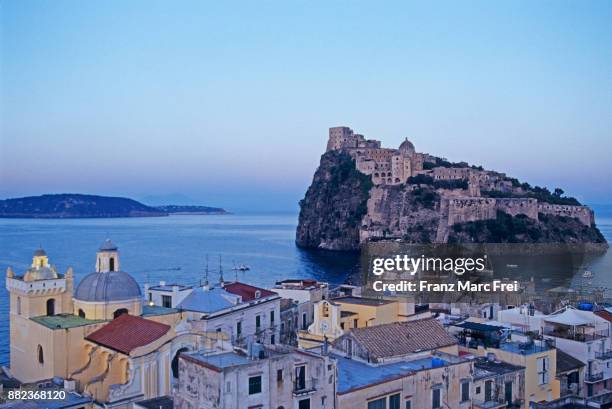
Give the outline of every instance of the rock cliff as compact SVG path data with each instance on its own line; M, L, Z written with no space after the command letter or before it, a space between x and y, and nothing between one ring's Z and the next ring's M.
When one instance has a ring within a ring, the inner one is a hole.
M300 214L296 237L296 241L299 246L332 250L357 250L360 239L360 229L361 221L367 212L367 203L372 183L370 177L363 174L356 170L354 160L346 153L339 151L331 151L322 155L320 165L315 173L313 181L300 205Z

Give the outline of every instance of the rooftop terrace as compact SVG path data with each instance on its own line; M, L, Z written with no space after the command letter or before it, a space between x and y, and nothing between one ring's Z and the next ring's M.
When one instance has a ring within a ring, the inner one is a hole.
M407 376L416 372L433 368L447 366L457 362L462 362L466 360L452 356L432 356L410 361L404 361L393 363L373 366L357 360L347 358L331 354L337 360L338 380L337 392L341 394L370 385Z
M548 351L555 348L550 347L544 342L538 341L530 343L508 342L503 342L499 345L499 349L505 351L518 354L525 355L529 355L542 352Z
M196 361L212 366L216 368L223 369L236 366L245 365L252 363L246 356L239 354L235 352L226 352L226 353L206 355L202 353L194 353L184 354L184 356Z
M144 304L146 305L143 305L142 315L143 317L152 316L166 315L178 312L178 310L173 308L169 308L160 306L153 305L153 306Z
M33 317L30 319L36 322L51 329L65 329L94 324L104 322L103 320L91 320L79 317L80 316L69 314L58 314L60 315L46 316Z
M379 299L373 298L358 297L350 296L343 296L345 297L335 298L330 301L341 303L346 303L373 306L383 305L395 302L396 301L390 300Z

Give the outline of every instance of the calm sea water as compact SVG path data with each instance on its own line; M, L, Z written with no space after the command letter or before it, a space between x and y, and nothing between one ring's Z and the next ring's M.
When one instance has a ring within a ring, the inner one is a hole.
M358 275L358 255L306 251L296 248L294 242L297 214L276 214L270 215L177 216L157 218L41 220L25 219L0 219L0 267L2 275L9 265L19 274L29 267L33 251L40 245L46 250L51 262L62 273L71 265L74 269L76 282L94 269L96 250L105 238L111 238L121 249L121 269L132 274L140 284L164 281L197 284L204 276L206 255L209 255L210 281L218 281L219 255L221 255L225 280L239 280L266 287L272 286L277 280L288 278L313 278L335 284L344 283L352 276ZM0 288L0 365L8 365L8 293L3 284ZM594 284L611 287L612 256L609 251L606 256L597 260L592 269L595 273ZM612 215L606 215L596 221L608 241L612 241ZM235 273L231 267L240 263L249 264L251 271Z

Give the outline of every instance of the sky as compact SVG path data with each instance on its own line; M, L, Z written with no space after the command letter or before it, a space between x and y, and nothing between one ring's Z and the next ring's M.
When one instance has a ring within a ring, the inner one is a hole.
M612 1L600 1L332 2L84 1L0 1L0 198L66 192L124 196L140 199L153 196L182 195L197 203L241 211L295 211L307 188L325 147L329 127L344 125L394 148L407 136L419 151L493 168L538 186L558 187L587 203L612 203Z

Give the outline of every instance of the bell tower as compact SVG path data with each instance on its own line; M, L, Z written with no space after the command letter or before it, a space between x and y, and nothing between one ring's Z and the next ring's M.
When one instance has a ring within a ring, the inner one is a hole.
M100 247L97 253L96 268L96 272L101 273L109 272L120 271L119 254L117 246L113 244L111 240L107 239Z
M72 297L73 277L71 268L64 276L57 273L56 269L49 262L48 256L43 249L39 248L34 253L32 260L31 267L19 276L10 266L6 271L6 287L9 293L10 301L10 358L12 374L22 382L30 382L51 377L55 375L53 368L54 348L52 348L53 337L49 337L41 332L43 327L40 322L48 323L54 320L53 316L60 314L71 314L73 310Z

